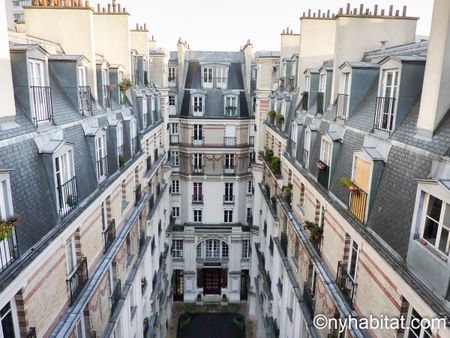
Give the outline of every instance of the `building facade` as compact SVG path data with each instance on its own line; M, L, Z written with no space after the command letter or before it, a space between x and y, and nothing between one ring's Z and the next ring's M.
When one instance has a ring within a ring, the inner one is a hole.
M93 8L86 1L37 1L25 8L15 30L7 32L7 10L0 8L0 58L9 62L0 64L2 82L0 124L0 337L168 337L173 303L208 304L244 304L257 337L450 337L448 318L450 311L450 270L448 266L450 211L450 98L447 94L450 75L450 8L447 0L435 0L430 41L415 41L417 18L407 16L406 8L342 8L337 12L323 11L302 13L299 34L288 28L282 31L280 51L255 51L249 40L237 52L196 51L180 38L174 52L158 47L144 24L131 29L128 11L116 2ZM347 326L341 333L336 325L317 327L312 320L318 314L334 319L378 317L404 318L405 326L394 328ZM414 321L435 318L431 327L410 327Z

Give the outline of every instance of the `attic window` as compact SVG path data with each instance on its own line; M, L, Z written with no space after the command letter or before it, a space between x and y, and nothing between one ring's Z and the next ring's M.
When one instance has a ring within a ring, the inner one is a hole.
M216 69L216 84L217 88L221 89L225 89L227 86L227 69L224 67L219 67L217 68Z
M350 73L347 72L342 74L340 84L340 94L338 94L337 109L337 117L344 120L347 118L348 111L349 105L350 83Z
M377 99L376 104L376 112L374 128L390 132L395 129L395 113L396 101L398 93L398 84L399 70L384 70L381 75L382 77L382 82L380 90L380 95Z
M229 96L225 97L225 106L224 108L225 112L225 116L236 116L238 112L238 98L235 96Z
M353 215L357 218L362 222L365 222L369 188L371 179L372 163L363 160L358 157L354 157L354 164L352 186L355 190L351 190L350 205L349 209Z
M203 116L204 108L204 97L202 96L193 96L192 101L192 107L193 115L196 116Z
M203 68L203 86L207 88L212 88L213 82L213 68Z
M174 67L169 67L168 70L168 81L173 83L174 81L175 83L176 75L176 68Z

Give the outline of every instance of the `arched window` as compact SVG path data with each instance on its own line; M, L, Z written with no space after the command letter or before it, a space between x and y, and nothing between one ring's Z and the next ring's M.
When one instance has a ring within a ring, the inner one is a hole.
M217 239L209 239L203 241L198 244L196 250L197 254L197 258L204 259L211 259L218 258L216 259L225 258L229 258L229 249L228 244L221 240Z

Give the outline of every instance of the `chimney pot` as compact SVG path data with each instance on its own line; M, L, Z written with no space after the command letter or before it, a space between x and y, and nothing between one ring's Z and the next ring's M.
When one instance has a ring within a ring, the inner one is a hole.
M346 12L346 14L350 14L350 8L351 4L349 3L347 3Z
M328 8L327 13L327 18L331 17L330 16L330 11Z
M67 7L69 6L69 0L64 0L64 6Z
M319 8L318 13L318 17L322 16L321 15L321 10Z
M390 5L389 10L389 16L392 16L393 14L393 5Z
M369 9L367 8L365 12L365 15L369 15L370 13Z
M306 14L304 11L302 17L305 17L305 13Z
M97 5L97 12L100 12L101 11L101 7L99 3Z
M42 6L48 6L48 1L47 0L43 0L42 2Z
M122 11L124 13L126 13L126 8L124 7Z
M385 11L383 8L381 11L381 16L384 16L385 15Z
M355 15L357 15L358 14L357 9L355 6L353 13Z
M316 13L314 11L313 13L313 17L315 18L316 17Z
M308 9L308 17L311 17L311 9Z
M395 15L398 16L399 16L399 10L396 10Z
M360 4L360 9L359 14L362 15L363 15L364 5L365 4Z
M139 26L137 22L136 25L136 30L138 30Z
M90 3L89 0L86 0L85 3L85 7L88 8L90 7Z
M406 17L407 13L407 6L405 6L407 5L403 6L403 16Z
M377 16L378 14L378 5L375 5L374 8L374 15Z
M108 8L107 12L110 13L111 11L111 5L112 4L108 3L107 8Z
M118 4L117 7L118 10L116 11L121 12L121 4Z

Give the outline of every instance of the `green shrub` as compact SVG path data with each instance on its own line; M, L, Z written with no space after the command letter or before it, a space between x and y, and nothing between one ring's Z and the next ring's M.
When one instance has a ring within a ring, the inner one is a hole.
M125 164L125 156L123 155L119 155L119 167L122 168Z
M271 121L273 121L273 120L277 114L275 110L271 110L268 112L268 116Z
M277 114L275 117L275 122L277 125L281 125L284 121L284 116L281 114Z
M277 175L281 174L281 162L279 158L275 156L274 156L271 161L271 168L274 174Z
M273 157L273 151L271 149L267 148L265 149L265 153L264 157L267 162L271 162L271 161Z

